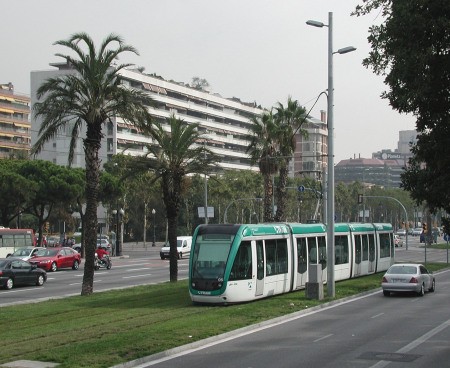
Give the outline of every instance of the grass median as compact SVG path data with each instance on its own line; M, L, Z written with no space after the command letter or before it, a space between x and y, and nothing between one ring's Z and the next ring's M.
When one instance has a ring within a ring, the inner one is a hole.
M22 359L60 363L60 367L109 367L122 363L270 319L306 309L333 300L326 297L321 301L306 299L304 290L265 299L255 302L222 307L193 305L189 297L187 279L176 283L166 283L98 293L88 297L79 296L0 308L0 329L2 333L2 342L0 346L0 364ZM379 287L383 273L337 283L335 289L336 299L342 298ZM428 268L433 271L444 268L446 264L427 264Z

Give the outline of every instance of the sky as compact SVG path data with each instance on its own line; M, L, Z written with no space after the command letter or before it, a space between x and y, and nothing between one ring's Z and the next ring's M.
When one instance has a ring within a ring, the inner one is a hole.
M52 44L58 40L64 40L74 33L87 32L98 45L110 33L117 34L139 51L139 56L130 53L122 55L120 62L132 63L145 69L145 73L155 73L167 80L190 83L193 77L204 78L210 83L209 90L224 97L237 97L246 102L255 102L268 110L279 102L285 105L289 96L300 103L313 117L320 118L320 110L327 110L327 101L324 95L317 99L321 92L327 90L328 76L328 28L317 28L306 25L306 20L314 20L328 24L328 12L333 12L333 51L350 45L357 48L355 52L333 55L334 94L335 162L355 157L372 158L372 153L385 149L396 149L400 130L415 130L415 117L396 113L380 95L386 89L383 78L362 66L362 61L371 50L367 40L369 27L383 21L380 14L374 13L360 18L349 15L362 0L282 0L106 0L2 0L2 20L0 24L2 39L2 54L0 58L0 83L12 82L17 93L30 95L30 71L51 69L48 63L61 62L56 53L71 53L68 49Z

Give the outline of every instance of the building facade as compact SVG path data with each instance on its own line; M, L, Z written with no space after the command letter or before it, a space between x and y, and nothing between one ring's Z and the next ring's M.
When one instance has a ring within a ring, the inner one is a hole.
M167 118L174 115L188 123L199 123L199 130L207 140L198 144L204 144L221 158L219 165L223 170L232 169L244 169L258 171L257 166L251 166L246 150L248 143L244 136L249 133L250 119L262 115L262 109L258 108L255 103L244 103L236 98L224 98L219 95L192 88L183 84L165 80L159 77L144 74L136 70L121 70L120 75L122 83L128 87L140 89L146 92L155 102L155 106L148 106L149 110L154 119L168 126ZM130 155L143 155L147 153L145 144L152 144L151 139L142 135L136 127L125 122L119 118L115 118L112 122L107 123L104 132L104 141L101 148L100 156L104 164L114 155L122 152L132 143L134 148L128 148L125 152ZM67 165L67 159L70 141L70 127L68 127L47 143L36 158L50 161L62 165ZM58 70L31 72L31 104L37 102L36 90L44 80L58 75L74 72L65 64L52 64ZM75 148L73 167L84 167L84 153L81 138ZM33 117L32 122L33 128L32 143L38 138L37 132L41 122ZM85 136L85 132L81 132L80 137Z
M290 176L297 176L299 175L313 178L317 180L322 180L323 169L327 167L327 152L328 148L327 144L328 138L328 131L325 111L321 111L321 120L308 116L305 122L302 127L307 133L307 139L298 133L295 135L296 143L296 149L294 153L294 157L292 163L292 170L290 170Z
M29 156L31 140L30 109L30 97L15 93L13 84L9 83L0 85L0 158L7 158L12 156L24 158Z

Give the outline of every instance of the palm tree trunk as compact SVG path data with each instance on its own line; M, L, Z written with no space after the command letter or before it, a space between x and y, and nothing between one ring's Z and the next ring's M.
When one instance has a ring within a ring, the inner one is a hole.
M272 222L272 217L273 219L272 212L273 214L272 204L273 186L271 180L271 175L269 174L264 174L264 210L263 221L266 222Z
M168 217L168 238L170 245L170 282L177 282L178 274L178 263L177 240L177 217Z
M281 168L280 166L280 175L278 185L276 190L277 198L277 209L276 214L274 220L275 222L279 222L284 221L284 214L286 206L286 186L288 174L288 164L284 162Z
M98 226L97 215L98 196L99 184L99 173L100 161L98 155L100 144L88 144L89 138L85 141L85 144L86 182L86 204L85 219L82 226L85 227L85 252L86 256L85 261L84 272L81 295L90 295L93 293L94 271L94 258L97 241L97 230Z

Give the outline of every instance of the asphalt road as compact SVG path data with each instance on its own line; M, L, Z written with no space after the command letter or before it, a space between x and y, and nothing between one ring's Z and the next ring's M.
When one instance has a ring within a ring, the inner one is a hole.
M437 286L436 292L427 294L423 297L412 295L400 295L385 297L380 290L345 300L331 303L326 306L297 313L264 324L251 327L148 357L145 363L141 360L116 367L139 368L151 367L184 368L250 368L347 367L393 368L400 367L416 368L423 367L443 368L449 366L450 350L450 269L436 274Z
M94 292L131 287L139 285L158 283L169 281L170 277L169 272L169 260L160 260L159 253L160 246L144 248L142 245L128 244L124 248L123 253L123 257L113 257L112 262L113 266L110 270L102 269L95 271L94 282ZM80 295L84 269L83 259L79 269L75 271L70 268L65 269L61 269L55 272L47 272L48 280L42 287L32 286L22 286L16 287L11 290L0 290L0 306L36 302L48 299L61 298L76 295ZM184 258L178 261L178 275L179 279L187 278L188 274L189 258Z

